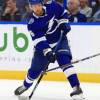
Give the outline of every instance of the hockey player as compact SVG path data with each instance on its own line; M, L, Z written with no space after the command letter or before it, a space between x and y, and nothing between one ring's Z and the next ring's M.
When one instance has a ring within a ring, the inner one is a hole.
M18 87L15 91L15 95L19 95L26 91L32 85L34 80L39 76L42 70L44 70L44 69L48 62L53 63L54 63L56 59L57 61L60 66L71 63L72 56L68 43L67 36L66 38L67 33L71 30L70 25L69 25L66 11L62 6L57 3L53 1L50 2L50 1L46 4L45 4L40 0L29 0L29 5L33 12L32 13L30 16L28 24L28 29L31 35L34 45L35 50L31 65L30 69L28 71L26 79L24 81L22 86ZM72 97L76 97L77 95L79 99L80 97L80 100L83 100L81 96L83 93L80 87L80 84L77 75L74 70L74 66L72 64L71 66L64 68L66 69L61 68L67 77L67 78L70 83L72 88L73 88L73 92L69 95ZM62 39L59 44L59 46L56 51L55 54L53 53L55 49L58 44L57 44L61 35L62 32L63 34L63 35Z

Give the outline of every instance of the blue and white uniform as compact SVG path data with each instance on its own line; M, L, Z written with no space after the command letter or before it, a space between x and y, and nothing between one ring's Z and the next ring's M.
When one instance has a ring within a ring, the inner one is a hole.
M54 50L58 44L57 44L59 40L62 33L63 33L63 35L62 39L59 44L59 47L57 47L56 54L56 59L59 65L61 66L66 64L71 63L72 56L70 50L68 43L67 37L66 36L68 32L69 32L71 28L68 22L68 19L67 12L62 6L57 3L53 1L54 2L48 3L50 4L45 4L43 7L44 11L44 15L42 16L38 16L34 14L36 13L32 13L30 16L28 24L28 29L31 35L32 39L34 43L34 46L35 50L31 65L30 70L29 68L27 76L24 82L24 86L29 87L31 86L34 79L36 79L47 64L48 62L47 58L45 56L44 51L48 49L54 51ZM72 66L70 66L65 69L63 69L64 73L67 74L68 79L72 87L80 85L79 84L79 80L78 82L77 76L74 70L74 67Z
M75 13L77 14L70 14L68 17L68 18L70 22L75 22L73 23L77 22L75 23L80 22L87 22L87 17L83 14L79 12Z
M52 4L48 4L44 5L44 13L46 13L42 16L36 16L33 12L32 14L28 24L28 30L30 31L32 39L33 40L35 44L35 48L38 50L42 51L43 49L50 48L54 47L57 43L60 37L61 31L64 31L64 34L67 34L70 30L70 24L69 26L67 15L66 10L58 4L54 2L50 3Z

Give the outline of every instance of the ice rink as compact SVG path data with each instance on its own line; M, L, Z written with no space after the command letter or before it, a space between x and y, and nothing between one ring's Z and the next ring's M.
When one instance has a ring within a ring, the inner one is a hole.
M42 81L39 85L39 86L35 92L35 93L31 100L72 100L69 95L70 95L70 93L72 90L68 82L52 82ZM0 80L0 100L19 100L18 97L14 96L14 93L13 93L16 88L22 84L22 81L16 80L18 81L14 80ZM100 84L88 83L81 83L81 86L84 92L84 94L86 98L86 100L100 100ZM27 96L27 94L28 96L30 92L33 87L25 93L23 95Z

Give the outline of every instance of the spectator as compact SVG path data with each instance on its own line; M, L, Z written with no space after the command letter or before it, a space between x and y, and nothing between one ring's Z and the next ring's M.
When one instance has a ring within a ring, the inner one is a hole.
M94 6L92 6L93 12L92 11L92 16L98 11L100 6L99 1L100 0L95 0L95 2L96 2Z
M79 10L79 0L68 0L68 4L67 4L69 12L69 21L72 22L86 22L87 20L86 16L85 15L80 13Z
M5 0L0 0L0 19L1 21L1 16L4 3Z
M22 17L22 21L26 21L27 22L30 14L31 12L31 10L28 3L26 3L25 6L25 12Z
M63 4L63 0L57 0L55 1L61 4Z
M94 15L93 18L93 22L100 22L100 0L98 0L98 3L99 7L97 11Z
M3 5L4 0L0 0L0 7L4 6Z
M16 4L18 8L19 10L20 8L21 13L24 14L25 13L25 9L24 8L26 3L28 3L28 0L16 0Z
M16 0L7 0L5 4L5 6L1 16L1 20L4 21L21 21L21 14L19 10L16 5Z
M96 4L96 0L87 0L89 1L89 5L90 7L94 7Z
M92 16L92 9L93 8L89 7L89 3L88 0L79 0L80 2L80 12L85 15L86 15L86 17L88 18L88 22L91 18Z

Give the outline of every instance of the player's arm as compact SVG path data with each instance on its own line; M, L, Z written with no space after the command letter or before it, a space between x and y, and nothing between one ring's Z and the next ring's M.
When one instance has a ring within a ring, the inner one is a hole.
M55 56L52 51L52 50L49 45L45 36L45 33L42 31L37 30L35 31L34 29L34 33L32 29L31 28L31 32L29 28L31 27L28 27L29 32L30 31L32 39L34 43L34 48L35 46L36 51L43 52L44 56L46 56L49 62L53 63L55 60Z
M34 41L34 46L36 50L43 52L47 49L49 50L47 51L51 51L51 49L49 45L45 36L45 32L43 31L41 26L38 25L40 24L36 21L35 20L34 18L30 16L30 18L28 22L27 28L31 36L33 43ZM45 53L44 54L45 56Z
M60 27L62 29L63 29L65 36L71 29L69 22L67 11L68 10L64 9L64 7L57 3L55 5L55 9L59 10L57 11L55 11L55 13L58 19L59 19Z

